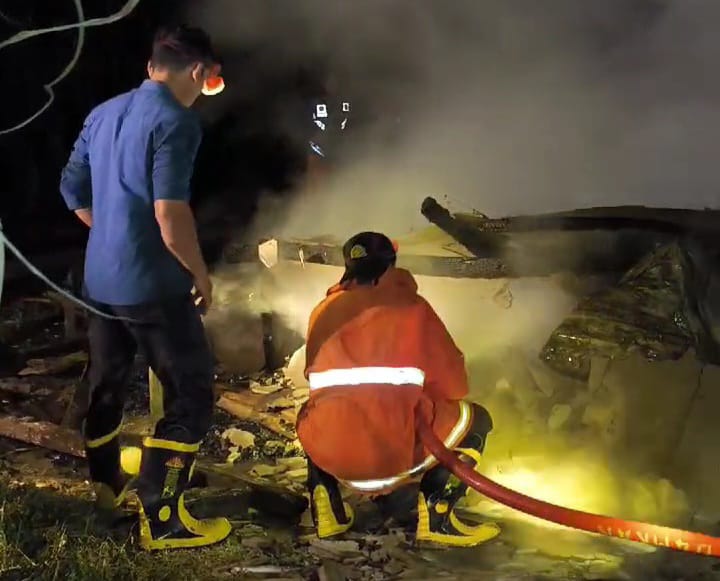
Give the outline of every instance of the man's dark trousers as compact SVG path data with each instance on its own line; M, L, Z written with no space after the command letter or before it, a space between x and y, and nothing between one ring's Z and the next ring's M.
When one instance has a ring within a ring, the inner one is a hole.
M90 401L84 430L86 439L102 438L121 424L128 385L136 352L141 352L163 385L165 417L157 423L155 438L187 443L198 443L209 429L214 402L213 387L213 359L199 312L193 302L192 296L133 306L119 306L97 305L103 312L132 320L114 320L92 315L89 324L90 365L88 374L90 393Z

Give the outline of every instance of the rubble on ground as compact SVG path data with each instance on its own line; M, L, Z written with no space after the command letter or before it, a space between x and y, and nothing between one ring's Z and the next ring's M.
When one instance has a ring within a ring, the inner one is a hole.
M530 265L540 234L502 238L507 255L475 257L465 244L434 227L400 242L409 263L420 268L419 290L435 306L466 355L474 398L490 409L496 422L482 468L488 476L535 496L581 508L681 524L714 532L720 508L716 487L719 472L709 442L720 437L713 414L720 377L714 349L717 342L716 305L710 300L717 281L703 275L712 259L679 243L668 231L617 260L603 261L612 248L597 248L593 264L615 269L630 257L636 264L624 276L584 274L573 255L551 263ZM233 266L215 276L218 299L205 321L220 365L216 377L217 406L212 427L202 445L198 468L207 473L209 488L187 494L192 508L231 516L241 556L218 565L217 576L275 579L653 579L656 571L680 573L671 578L713 579L708 561L537 524L472 492L462 506L466 518L502 520L501 539L473 550L432 548L415 545L411 528L382 517L368 500L350 496L358 517L357 529L338 540L318 540L311 529L304 494L308 467L294 427L298 411L310 394L304 374L303 333L309 311L341 273L332 244L277 244L284 258L270 269L253 265ZM67 407L84 383L78 377L86 360L81 324L55 296L14 304L0 323L0 339L11 356L5 359L0 382L0 431L15 441L0 438L0 472L13 487L35 487L87 501L90 490L82 461L82 443ZM123 437L132 444L149 432L146 364L138 361L132 380ZM475 217L463 221L486 233L526 226ZM547 240L542 252L548 257L572 235ZM585 485L593 479L608 486L603 495L594 497ZM513 260L533 276L514 276L506 261ZM569 266L569 272L555 272L557 265Z

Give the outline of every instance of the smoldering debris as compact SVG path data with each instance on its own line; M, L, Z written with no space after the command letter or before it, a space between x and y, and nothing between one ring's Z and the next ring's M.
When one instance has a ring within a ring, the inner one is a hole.
M698 506L697 495L689 498L682 492L689 480L697 479L704 499L708 499L710 471L685 461L685 472L692 478L677 479L675 444L681 439L700 376L707 370L689 349L697 330L690 332L680 314L697 255L691 263L677 242L631 258L640 264L615 281L605 281L604 290L579 314L594 319L589 331L606 330L589 341L596 347L588 352L582 373L567 373L567 363L550 367L537 358L542 346L532 346L531 336L558 336L571 341L557 358L562 363L563 354L588 347L588 341L567 336L566 327L580 316L571 307L584 292L565 298L555 277L485 280L457 280L419 276L421 291L441 313L465 354L473 384L472 397L488 407L497 423L487 448L483 470L493 479L528 494L574 508L685 527ZM473 496L467 509L502 518L507 526L506 538L553 555L613 554L597 566L615 570L622 565L622 559L651 549L627 549L609 541L557 529L533 519L516 526L517 513ZM294 256L292 264L277 264L270 269L285 300L273 302L285 315L302 322L306 320L314 293L319 301L323 289L339 276L339 266L304 263ZM452 252L432 227L411 237L410 249L441 254ZM302 349L292 357L287 376L302 378ZM646 357L657 351L668 351L668 362L650 362ZM463 217L478 227L498 224L481 217ZM660 228L661 235L654 242L666 241L679 233ZM591 308L609 295L613 309ZM541 330L540 316L555 311L546 321L553 329ZM607 340L617 326L620 342L610 345ZM513 224L521 230L536 217L528 217ZM509 293L513 301L496 301L497 293ZM639 336L635 343L626 341L632 331ZM483 325L468 325L469 314ZM464 295L459 284L468 285ZM638 346L650 348L636 353ZM494 365L495 375L486 372ZM658 434L658 422L665 428Z
M489 442L483 468L491 477L520 490L562 504L666 523L685 511L682 495L666 480L634 473L614 461L599 435L609 423L600 408L602 392L630 392L617 382L627 362L601 364L585 386L550 369L528 364L521 350L512 358L500 361L505 380L494 382L495 397L483 392L480 384L474 386L473 396L491 408L497 427ZM247 517L246 503L263 513L282 511L286 522L293 522L305 506L300 495L305 487L306 467L292 430L296 411L309 395L302 383L302 350L289 362L287 371L241 377L220 375L217 380L221 406L234 412L218 422L216 417L199 466L206 471L211 485L233 486L233 492L218 498L197 490L197 506L214 506L224 514L235 510L235 500L245 499L233 514L242 515L238 535L269 548L259 548L253 568L270 563L280 568L292 568L297 563L275 551L272 539L275 529L267 533ZM365 530L363 523L343 541L309 542L333 562L363 571L359 578L386 578L403 569L418 578L471 575L497 576L497 571L532 578L545 574L555 578L623 578L629 563L640 563L644 574L636 578L650 578L659 565L639 547L630 548L584 534L515 522L509 510L472 504L478 497L470 497L468 509L482 511L482 519L501 516L504 534L498 541L474 551L427 551L409 544L407 531L381 524ZM539 317L522 285L509 284L514 300L511 306L494 300L499 290L507 289L508 281L485 281L463 303L510 316L525 308L521 321ZM653 413L664 406L653 390L661 377L671 393L675 392L676 380L697 372L698 365L690 360L686 370L655 369L642 387L644 395L634 403L646 402L651 393L658 401ZM8 383L11 393L30 393L37 376L19 377ZM307 557L307 536L297 540L287 526L281 534L295 539L285 545ZM659 440L651 428L633 432L632 443ZM467 350L471 371L479 355L490 354L483 346L475 346ZM309 277L310 266L330 270L326 276L335 277L337 266L308 265L307 271L297 262L298 271ZM532 333L529 327L519 329L520 337L502 337L504 343L527 339ZM76 442L77 454L82 453L79 433L67 438L64 431L62 442ZM244 291L236 288L235 302L246 307ZM705 561L697 559L689 563L693 576ZM303 300L303 286L286 284ZM664 407L669 414L681 407L672 402ZM477 384L492 378L473 373ZM32 424L28 433L34 434L45 425ZM218 456L222 463L211 463L207 455ZM589 424L579 436L577 429L582 422ZM709 470L705 475L707 483L715 483ZM250 466L243 466L242 458L252 458ZM671 441L676 432L668 433L663 442ZM551 313L550 325L559 318L557 313ZM435 279L447 288L448 280ZM620 447L628 440L613 441ZM461 322L467 326L467 313ZM323 563L324 571L333 567Z

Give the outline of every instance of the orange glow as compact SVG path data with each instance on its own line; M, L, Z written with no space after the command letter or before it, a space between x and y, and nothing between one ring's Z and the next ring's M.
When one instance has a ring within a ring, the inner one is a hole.
M223 77L219 76L210 76L204 83L202 91L202 94L209 96L213 96L219 94L225 89L225 85Z

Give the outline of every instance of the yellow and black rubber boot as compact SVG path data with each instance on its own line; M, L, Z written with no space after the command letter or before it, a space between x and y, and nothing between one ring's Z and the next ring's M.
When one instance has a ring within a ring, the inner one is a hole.
M96 506L102 510L114 510L120 507L125 500L132 483L131 475L124 472L121 467L121 453L119 437L120 429L120 424L115 430L101 437L85 440L85 450L91 479L96 495Z
M468 487L443 466L436 466L427 472L421 480L418 501L418 521L416 539L420 541L428 541L449 546L468 547L475 546L491 540L499 535L501 529L494 523L470 524L462 521L455 512L455 504L468 493ZM492 430L492 421L487 411L477 404L473 404L473 423L467 436L460 443L460 447L456 451L461 453L461 460L474 467L480 462L488 433Z
M144 439L141 467L137 483L137 494L139 502L140 532L140 546L146 550L152 550L199 547L213 544L224 540L230 534L232 526L226 518L218 518L199 520L190 515L185 506L184 497L195 463L195 457L199 448L199 443L189 444L149 437Z
M351 507L343 501L337 480L331 475L321 469L308 458L308 485L312 518L319 538L328 538L347 532L352 526L354 522L354 514Z
M416 537L418 541L428 541L445 545L465 547L475 546L488 541L499 535L500 529L495 523L485 523L474 525L463 522L456 514L454 508L458 501L467 493L468 487L442 466L437 466L426 473L421 481L418 502L418 523ZM466 458L477 451L460 450Z

